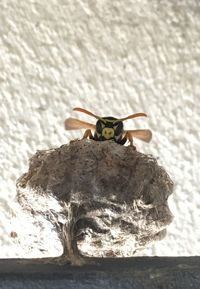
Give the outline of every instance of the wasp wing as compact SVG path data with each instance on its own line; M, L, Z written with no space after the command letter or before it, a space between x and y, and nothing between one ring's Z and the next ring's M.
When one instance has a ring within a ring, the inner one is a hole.
M64 121L64 123L65 129L68 130L85 129L90 129L95 130L95 125L87 122L82 121L78 119L73 118L69 118Z
M150 141L152 137L152 132L150 130L146 129L141 129L137 130L130 130L124 131L130 133L133 138L136 138L146 142L150 142Z

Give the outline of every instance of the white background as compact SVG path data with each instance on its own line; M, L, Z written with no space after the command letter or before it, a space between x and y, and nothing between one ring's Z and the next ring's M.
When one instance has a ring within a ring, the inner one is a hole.
M35 153L37 149L46 149L59 146L74 138L81 137L83 132L77 131L72 133L64 131L63 122L65 118L71 116L94 122L89 116L72 112L73 107L80 106L88 109L99 115L121 117L144 110L148 115L148 119L130 120L126 122L126 128L150 128L153 132L153 139L150 145L137 141L137 149L143 152L153 154L166 169L175 183L175 190L170 202L170 207L175 217L165 239L148 248L143 254L170 255L200 255L200 212L200 191L199 187L200 173L200 50L200 2L193 0L160 1L134 0L90 0L86 1L54 0L33 1L27 0L2 0L0 4L0 247L0 257L31 256L39 254L40 250L34 252L35 244L29 245L29 250L24 249L26 242L32 242L30 235L31 228L25 216L18 214L18 223L14 224L10 221L12 204L16 193L15 186L16 179L27 170L29 157ZM48 237L46 255L56 254L53 239ZM35 230L34 242L40 242L46 233ZM14 241L9 235L12 230L17 232L18 236Z

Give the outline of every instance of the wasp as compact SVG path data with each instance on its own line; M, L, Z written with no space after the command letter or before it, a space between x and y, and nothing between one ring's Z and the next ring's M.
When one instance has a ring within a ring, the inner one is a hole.
M69 118L65 120L64 124L66 130L86 129L85 134L84 132L83 138L87 138L92 139L96 141L100 141L113 140L117 143L123 145L129 140L131 146L133 146L133 138L136 138L146 142L150 141L152 137L151 131L147 129L129 130L124 130L123 121L128 119L132 119L138 117L147 117L146 113L136 113L123 118L115 118L110 116L108 117L100 117L85 109L77 107L72 110L77 111L84 113L93 117L97 119L96 125L77 119L73 118Z

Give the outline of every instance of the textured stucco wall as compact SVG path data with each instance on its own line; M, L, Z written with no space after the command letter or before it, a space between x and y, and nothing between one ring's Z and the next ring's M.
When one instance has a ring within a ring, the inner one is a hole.
M10 203L15 197L15 181L27 168L27 160L36 150L59 146L74 137L81 137L81 132L66 133L63 128L63 120L71 115L71 109L75 106L81 106L103 115L125 116L141 110L147 113L150 118L126 121L127 127L150 127L154 134L151 145L136 142L141 151L155 155L168 171L175 182L175 194L169 201L175 218L169 229L167 238L146 250L146 254L171 255L181 255L200 254L200 215L199 211L200 197L199 183L200 175L200 152L199 148L200 104L200 2L194 0L158 1L115 0L80 1L55 0L41 1L11 0L0 2L0 170L0 257L21 255L32 256L34 251L34 244L29 245L29 251L20 250L20 245L27 241L27 236L32 230L21 216L22 224L10 224ZM45 234L35 229L33 241L40 243ZM17 230L19 237L13 245L9 234L11 230ZM56 252L53 242L48 243L48 253ZM91 120L87 116L79 115L82 119ZM76 112L72 116L79 116Z

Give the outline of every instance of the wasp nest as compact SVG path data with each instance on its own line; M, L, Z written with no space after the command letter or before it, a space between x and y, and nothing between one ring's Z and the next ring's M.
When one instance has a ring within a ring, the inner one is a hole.
M172 220L172 216L167 204L167 200L173 189L173 184L165 170L157 164L156 160L151 156L143 154L130 147L118 145L112 141L98 142L91 140L72 141L69 145L64 145L56 149L39 151L31 158L28 172L20 177L17 183L18 200L22 208L35 215L41 214L52 223L63 245L63 258L74 263L80 258L97 257L122 257L133 256L137 250L151 242L165 236L167 226ZM57 205L52 207L52 199Z

